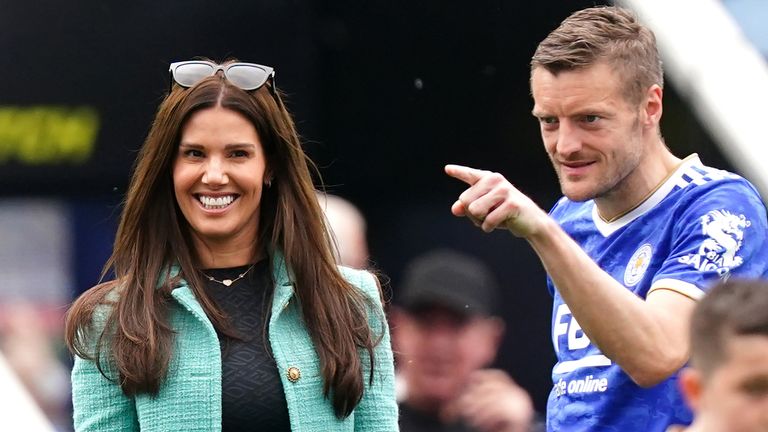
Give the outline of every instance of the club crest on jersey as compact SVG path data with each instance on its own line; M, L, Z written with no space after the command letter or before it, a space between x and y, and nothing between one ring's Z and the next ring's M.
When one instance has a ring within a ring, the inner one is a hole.
M630 259L625 270L624 277L624 284L628 287L636 285L643 277L650 263L653 250L650 244L646 243L636 250Z
M702 233L707 236L701 243L697 252L679 258L679 262L690 265L700 271L715 271L721 276L726 274L733 268L737 267L743 263L743 258L736 254L742 246L745 228L749 227L752 223L742 214L736 215L726 210L712 210L700 218Z

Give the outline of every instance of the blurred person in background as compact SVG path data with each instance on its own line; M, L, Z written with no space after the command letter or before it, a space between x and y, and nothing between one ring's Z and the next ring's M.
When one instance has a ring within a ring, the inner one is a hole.
M691 328L691 365L681 372L680 385L687 402L692 407L695 416L693 424L688 428L670 428L670 431L703 432L768 432L768 282L764 280L744 280L730 279L713 288L699 303L693 313Z
M331 241L310 177L311 163L303 152L292 118L282 102L271 67L234 61L221 64L198 60L171 64L172 88L161 104L137 160L121 216L113 253L105 269L114 271L116 279L90 289L75 302L67 316L66 343L76 356L72 375L75 428L79 431L139 430L146 431L190 430L349 431L391 431L397 429L393 360L378 284L370 273L336 266Z
M57 325L48 324L40 308L33 304L21 302L4 305L0 318L0 350L3 354L8 365L51 423L60 431L71 430L70 413L70 387L68 371L54 349L57 344L61 346L60 334L61 316L56 319Z
M553 297L552 339L558 360L552 372L553 384L547 408L548 430L629 431L662 432L671 424L689 424L692 418L677 385L679 373L689 356L688 328L693 307L715 281L729 276L760 277L768 276L768 223L764 203L753 185L740 176L703 165L696 154L681 159L670 152L661 134L663 72L653 33L626 10L614 7L596 7L574 12L540 43L531 61L531 90L534 101L533 114L539 122L544 146L555 169L564 195L548 214L500 174L449 164L445 172L469 185L452 206L453 215L467 217L486 233L500 227L527 241L540 258L548 275L547 284Z
M36 197L0 198L0 305L0 351L6 359L6 369L14 372L16 382L24 387L26 395L19 394L12 383L3 382L0 386L0 400L8 401L1 406L9 415L0 414L0 431L39 430L34 421L35 414L29 414L29 424L13 424L14 419L23 419L32 407L24 408L30 402L37 404L37 410L48 418L49 429L54 428L58 431L72 431L69 372L72 363L63 343L64 312L71 301L71 290L75 284L71 265L74 259L74 243L71 231L72 216L67 205L58 199Z
M327 220L328 227L331 231L340 264L346 266L358 269L368 268L369 252L367 237L367 225L364 217L360 210L351 202L341 197L328 193L318 192L317 196Z
M396 305L391 312L392 332L398 367L398 397L401 409L401 431L406 432L521 432L531 430L535 412L529 395L503 370L488 368L494 361L505 330L503 320L493 314L498 302L496 281L489 268L473 257L447 249L438 249L420 256L411 261L406 268L403 282L396 294Z

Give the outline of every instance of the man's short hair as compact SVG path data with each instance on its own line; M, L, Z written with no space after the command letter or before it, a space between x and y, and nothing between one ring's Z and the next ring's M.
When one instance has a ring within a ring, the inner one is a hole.
M603 62L611 66L622 76L625 83L624 94L626 100L633 104L640 103L647 89L655 83L663 88L663 72L654 34L651 30L639 23L634 15L628 10L616 7L594 7L577 11L567 18L539 44L531 61L531 72L541 67L556 75L560 72L585 68Z
M734 336L761 335L768 337L768 280L746 280L730 279L715 286L700 302L694 310L691 323L691 359L693 366L700 370L705 378L725 360L728 339Z

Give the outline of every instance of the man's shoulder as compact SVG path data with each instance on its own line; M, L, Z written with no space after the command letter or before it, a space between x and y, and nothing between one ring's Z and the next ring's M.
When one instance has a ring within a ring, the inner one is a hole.
M665 201L667 207L676 209L675 213L679 215L689 214L695 216L701 212L700 216L712 211L717 211L738 214L744 214L748 217L765 218L765 207L762 198L756 188L746 179L738 175L726 171L709 168L711 173L716 174L683 184L678 190L670 194Z
M676 181L677 191L687 195L708 195L719 192L733 191L748 195L759 197L759 194L754 186L745 178L735 173L728 171L704 165L691 165L683 169ZM738 196L733 196L733 198L738 198Z
M470 432L473 430L468 428L462 423L453 423L449 424L443 423L437 415L421 412L412 408L406 402L400 402L399 407L400 416L399 420L400 432Z

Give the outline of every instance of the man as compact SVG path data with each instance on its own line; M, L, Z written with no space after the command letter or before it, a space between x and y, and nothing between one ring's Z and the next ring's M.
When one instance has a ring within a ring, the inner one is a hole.
M455 165L446 166L446 172L470 185L451 208L454 215L467 217L486 232L502 227L529 241L548 273L548 286L554 298L552 336L557 358L547 412L548 430L663 431L669 424L687 424L692 419L676 387L678 371L688 359L688 326L690 313L711 282L732 274L748 277L766 276L768 257L766 210L755 188L740 176L703 166L695 154L681 160L668 150L660 133L663 75L653 34L626 11L615 7L598 7L575 12L541 42L531 61L531 88L534 101L533 114L539 122L544 145L557 174L564 195L548 215L499 174Z
M534 414L530 397L503 370L485 369L494 361L504 330L504 323L492 314L496 299L496 283L489 269L477 259L449 250L436 250L416 258L407 268L403 284L397 294L400 306L393 309L391 315L394 349L398 356L398 391L401 402L401 432L527 432Z
M681 387L685 396L695 413L694 423L686 432L751 432L768 431L768 281L731 280L713 288L694 310L691 329L691 367L684 369L680 379Z
M359 209L349 201L338 196L327 193L317 192L317 198L324 212L329 230L334 240L339 264L353 268L362 269L368 267L369 252L366 234L366 221Z

